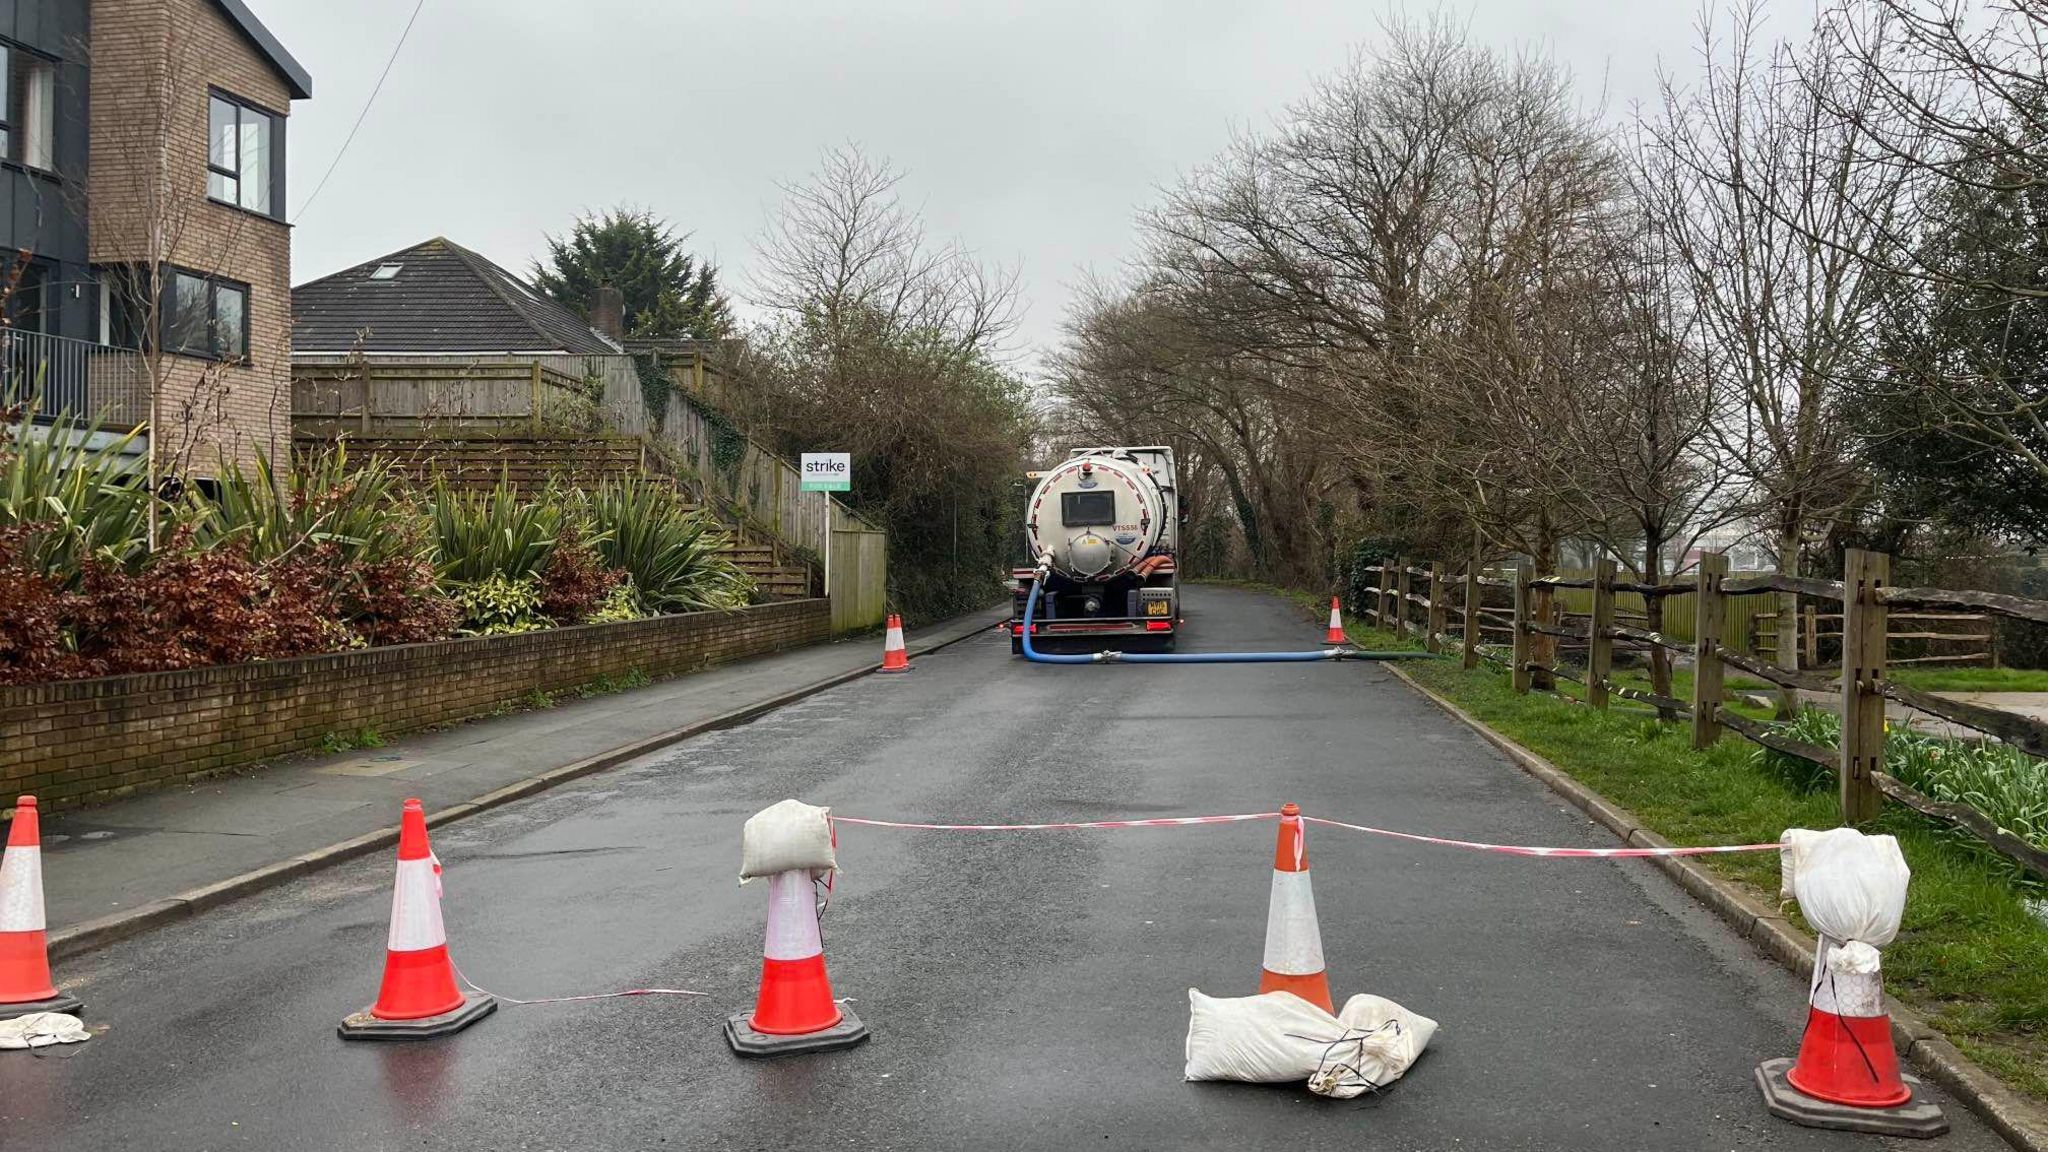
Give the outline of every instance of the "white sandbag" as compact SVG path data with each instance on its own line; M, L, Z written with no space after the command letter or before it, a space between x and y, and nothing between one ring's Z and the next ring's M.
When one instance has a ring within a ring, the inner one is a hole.
M0 1022L0 1050L16 1050L45 1047L51 1045L84 1042L92 1036L77 1016L53 1012L37 1012Z
M1184 1078L1189 1081L1226 1080L1259 1083L1301 1083L1319 1068L1331 1041L1341 1038L1342 1028L1336 1017L1292 993L1276 992L1238 998L1212 998L1190 988L1190 1024L1186 1042Z
M1779 898L1781 902L1796 900L1794 879L1801 867L1808 850L1825 833L1815 830L1795 828L1781 832L1781 886Z
M1840 943L1859 942L1881 949L1895 938L1900 926L1911 872L1893 836L1866 835L1852 828L1838 828L1808 835L1788 862L1792 872L1791 886L1803 916L1819 933Z
M1312 1093L1345 1100L1388 1086L1405 1074L1429 1043L1438 1027L1436 1021L1411 1012L1386 998L1360 993L1347 1001L1336 1019L1343 1031L1335 1042L1325 1045L1320 1065L1307 1082Z
M794 799L785 799L757 813L746 821L743 830L741 881L797 870L808 870L816 874L836 869L836 863L828 808L808 805Z

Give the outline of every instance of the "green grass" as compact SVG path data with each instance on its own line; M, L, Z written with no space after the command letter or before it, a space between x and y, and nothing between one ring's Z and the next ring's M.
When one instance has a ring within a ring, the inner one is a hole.
M1751 745L1731 735L1706 751L1690 748L1689 726L1660 723L1647 710L1592 710L1543 693L1516 695L1503 670L1487 665L1465 672L1455 660L1405 662L1401 668L1424 685L1636 815L1647 826L1681 845L1771 842L1787 827L1828 828L1840 823L1833 792L1799 792L1766 765ZM1886 986L1894 995L1923 1012L1975 1060L2036 1100L2048 1100L2048 924L2029 909L2025 891L1984 858L1909 811L1892 806L1878 827L1897 836L1913 874L1901 935L1884 953ZM1746 886L1766 904L1777 904L1778 860L1774 852L1702 858L1707 867ZM1360 624L1349 629L1354 643L1368 649L1413 647ZM1309 614L1326 610L1327 600L1295 594ZM1787 1005L1788 1020L1797 1018L1797 1005Z
M1887 677L1902 684L1928 691L1983 692L2048 692L2048 670L1968 667L1962 668L1922 667L1894 667L1887 670Z

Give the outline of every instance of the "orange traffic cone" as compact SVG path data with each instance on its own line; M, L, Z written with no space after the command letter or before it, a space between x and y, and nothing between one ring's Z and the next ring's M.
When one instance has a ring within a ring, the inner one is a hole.
M887 627L883 662L879 670L883 672L906 672L910 670L905 645L900 616L892 613L887 618Z
M0 1020L37 1012L75 1013L84 1006L77 998L60 993L53 984L47 956L45 908L42 889L38 808L34 795L20 795L0 866Z
M1288 803L1282 806L1271 891L1260 992L1287 991L1334 1013L1326 977L1322 947L1305 846L1305 830L1296 804Z
M726 1036L734 1051L743 1056L762 1056L850 1047L868 1039L868 1031L858 1017L834 1001L824 959L812 878L807 870L794 870L769 876L769 903L762 975L756 1005L752 1013L735 1013L726 1021Z
M344 1039L439 1036L457 1031L495 1010L497 1000L486 992L465 996L458 986L440 910L440 865L430 850L423 807L416 797L404 801L385 972L375 1004L344 1019L338 1029Z
M1333 596L1331 600L1331 604L1328 627L1326 635L1326 643L1334 645L1344 645L1349 643L1342 623L1339 597Z
M1769 1112L1802 1125L1929 1138L1949 1130L1940 1108L1901 1075L1882 989L1876 950L1865 944L1843 945L1824 935L1820 938L1805 1030L1796 1060L1776 1059L1761 1064L1755 1073Z

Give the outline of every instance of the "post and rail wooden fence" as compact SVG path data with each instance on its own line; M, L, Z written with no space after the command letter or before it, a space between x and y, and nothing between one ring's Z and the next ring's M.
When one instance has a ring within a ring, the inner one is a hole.
M1378 577L1378 594L1357 613L1380 629L1405 638L1413 603L1427 610L1424 643L1439 653L1458 646L1465 669L1485 662L1505 667L1516 693L1547 689L1584 706L1607 710L1615 700L1656 709L1659 719L1689 721L1694 748L1709 748L1726 732L1826 768L1835 776L1844 823L1861 824L1877 817L1887 799L1968 833L2040 880L2048 880L2048 853L1970 806L1927 796L1885 771L1885 704L1890 700L2002 741L2032 756L2048 758L2048 722L2005 710L1937 695L1888 680L1887 667L1920 659L1887 660L1890 641L1925 638L1889 631L1890 620L1901 617L1920 632L1931 618L1981 623L1992 634L1999 618L2048 624L2048 602L1996 593L1893 586L1886 555L1850 549L1840 582L1772 573L1731 576L1725 555L1705 554L1690 579L1653 585L1619 580L1612 560L1597 561L1590 575L1535 577L1526 561L1514 561L1511 579L1494 576L1479 556L1464 562L1459 601L1451 604L1443 563L1416 570L1399 558L1363 570ZM1835 601L1840 613L1814 613L1816 620L1839 617L1842 659L1838 673L1823 672L1812 660L1791 667L1728 643L1729 603L1743 596L1765 596ZM1726 669L1732 668L1789 692L1838 693L1842 720L1837 747L1814 746L1726 708ZM1615 682L1611 675L1617 643L1645 652L1653 648L1692 657L1694 676L1689 701L1666 697ZM1615 597L1624 591L1647 599L1690 597L1692 610L1690 642L1619 623ZM1556 594L1564 589L1590 592L1590 611L1568 617L1557 612ZM1584 646L1583 675L1559 665L1555 653L1559 640ZM1429 596L1406 596L1407 579L1415 571L1429 577ZM1511 595L1509 612L1486 605L1486 593L1497 588ZM1559 680L1582 686L1581 697L1562 693ZM1507 656L1487 639L1507 634ZM1449 635L1448 620L1460 619L1460 636Z

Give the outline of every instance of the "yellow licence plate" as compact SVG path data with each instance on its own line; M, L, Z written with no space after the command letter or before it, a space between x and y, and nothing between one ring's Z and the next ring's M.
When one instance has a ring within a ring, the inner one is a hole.
M1155 600L1144 603L1144 615L1154 617L1164 617L1170 614L1171 605L1169 601L1161 600Z

